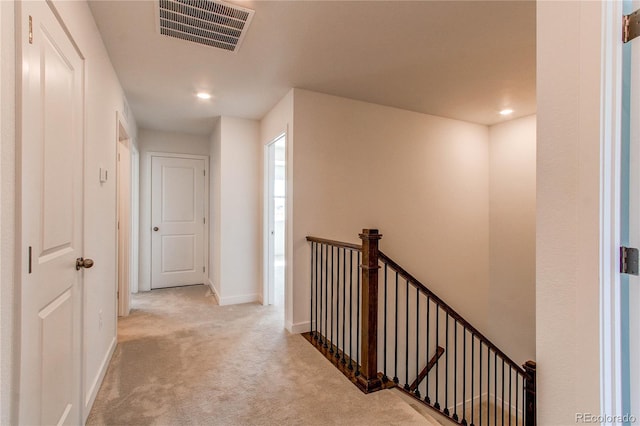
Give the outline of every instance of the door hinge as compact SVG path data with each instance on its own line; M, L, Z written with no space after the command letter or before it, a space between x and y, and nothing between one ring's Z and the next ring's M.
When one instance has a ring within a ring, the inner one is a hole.
M203 217L203 224L206 224L206 219L207 218Z
M33 44L33 20L31 15L29 15L28 23L29 25L29 35L28 33L29 44Z
M206 176L206 170L203 170L203 175Z
M203 269L202 267L203 270L203 274L205 272L205 268L203 265Z
M634 275L639 275L639 250L636 248L631 248L622 246L620 249L620 272L625 274Z
M628 15L623 16L623 43L627 43L640 35L640 9Z
M28 273L31 274L32 272L32 248L33 247L29 246L28 251Z

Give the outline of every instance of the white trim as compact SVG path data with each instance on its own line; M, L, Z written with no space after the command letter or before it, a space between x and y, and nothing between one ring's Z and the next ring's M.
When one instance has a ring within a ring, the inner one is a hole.
M219 306L220 304L220 296L219 296L214 284L213 283L210 278L207 281L207 283L212 292L213 296L216 300Z
M600 393L601 413L622 414L622 407L620 351L621 346L620 323L620 277L616 267L619 263L620 231L620 175L622 59L620 35L622 16L622 2L602 2L602 11L601 106L601 170L600 181L601 185L600 220L600 379Z
M251 294L242 295L234 296L222 297L218 298L220 306L230 305L259 302L259 293L253 293Z
M308 332L311 330L310 323L310 321L305 321L303 322L298 323L292 324L294 323L288 322L286 324L286 328L290 333L295 334L299 334L303 333Z
M87 393L86 392L85 404L83 412L83 423L87 423L86 422L96 398L99 390L107 371L116 347L117 341L117 337L114 337L111 342L108 350L102 362L95 378Z
M270 147L274 145L279 139L284 138L285 146L285 164L287 165L289 161L287 156L288 144L288 137L286 129L263 145L263 263L262 286L262 304L265 305L271 304L273 299L271 292L271 276L270 272L271 254L270 234L271 216L271 199L270 182L271 174ZM289 252L287 241L287 237L289 233L287 225L290 219L288 214L289 196L288 171L285 165L285 219L283 228L285 245L284 250L285 265L289 262L287 256ZM287 298L287 274L285 270L284 276L285 306Z

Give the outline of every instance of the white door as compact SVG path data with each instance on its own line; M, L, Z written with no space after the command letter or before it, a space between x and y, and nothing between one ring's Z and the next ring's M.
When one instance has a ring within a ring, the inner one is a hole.
M152 289L204 283L205 270L204 265L204 238L205 220L204 199L205 177L205 163L203 159L153 156L151 169L152 179L152 266L151 285Z
M21 327L19 423L25 425L81 424L81 348L80 344L81 318L81 288L83 269L76 270L76 259L83 256L83 104L84 64L69 37L46 2L22 2L22 26L22 144L20 152L21 200L19 208L21 213ZM29 20L33 29L30 36Z

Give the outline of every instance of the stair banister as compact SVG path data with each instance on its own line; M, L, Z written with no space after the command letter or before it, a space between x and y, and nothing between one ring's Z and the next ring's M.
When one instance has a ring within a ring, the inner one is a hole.
M378 254L378 243L382 236L377 229L364 229L359 236L362 240L362 251L363 255L361 268L362 282L362 307L361 316L362 328L361 351L362 355L360 375L358 377L358 384L367 392L372 392L381 389L382 383L378 375L377 349L378 321L378 272L380 268Z

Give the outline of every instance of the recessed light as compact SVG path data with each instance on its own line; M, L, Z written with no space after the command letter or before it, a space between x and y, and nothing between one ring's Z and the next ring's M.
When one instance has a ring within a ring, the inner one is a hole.
M500 111L499 114L504 116L509 115L513 113L513 110L511 109L504 109Z
M195 95L200 99L205 99L203 100L211 99L211 94L204 92L199 92Z

